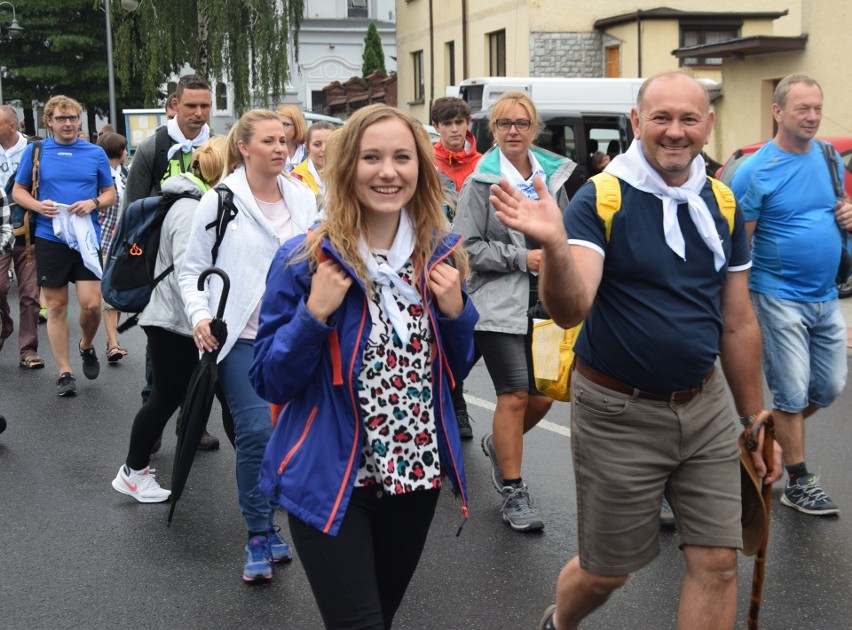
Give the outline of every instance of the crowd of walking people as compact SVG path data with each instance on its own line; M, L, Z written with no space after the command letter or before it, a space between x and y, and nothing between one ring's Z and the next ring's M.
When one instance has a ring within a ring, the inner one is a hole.
M129 446L111 487L141 503L163 503L172 493L149 466L170 418L180 414L191 378L205 353L215 353L224 429L235 451L236 500L246 528L242 580L262 583L294 555L274 517L286 510L289 535L327 628L390 628L420 559L442 488L456 496L463 520L470 516L462 442L474 438L463 381L481 357L497 397L490 428L480 436L503 519L514 532L536 532L546 527L522 471L524 436L549 413L553 400L537 390L531 350L534 319L551 318L566 329L582 322L571 379L571 443L577 494L578 556L566 563L539 628L571 629L659 553L660 505L671 509L687 568L678 610L680 627L732 628L736 613L736 553L742 546L738 424L749 431L764 408L762 376L768 380L779 443L770 462L756 450L753 465L766 484L787 475L782 504L819 517L840 512L805 464L804 419L833 402L846 381L845 331L834 285L842 230L852 229L852 207L834 191L831 169L844 176L839 156L814 141L822 113L822 90L812 78L794 74L779 83L772 107L779 131L738 173L730 190L707 176L702 153L715 123L705 86L684 72L668 72L645 80L630 118L635 139L623 155L587 155L596 174L578 190L566 185L577 164L534 144L543 124L528 95L506 91L488 114L493 147L476 147L468 103L452 96L435 100L431 117L441 139L433 146L421 123L387 104L357 109L341 128L319 121L309 127L297 105L247 111L223 138L210 131L211 93L204 78L186 75L166 103L174 116L138 147L127 169L127 139L109 129L94 144L78 137L82 106L67 96L53 96L43 110L51 138L30 143L20 134L14 109L0 105L0 172L14 182L11 200L0 192L0 350L15 330L7 296L13 269L19 293L19 364L24 370L45 368L38 351L38 305L47 307L46 329L61 398L80 394L68 347L74 340L86 379L99 378L101 356L114 365L128 354L118 338L119 312L102 300L100 280L116 227L130 204L155 194L172 201L160 232L151 297L138 319L147 341L142 403L129 427ZM72 283L81 311L77 331L66 318ZM220 276L198 280L213 265L230 277L230 296L224 301ZM221 310L231 332L221 339L210 323ZM10 201L27 211L25 225L12 227ZM802 244L817 232L825 246L817 258ZM205 430L199 448L217 448L220 441ZM610 193L610 212L602 212L601 190ZM106 342L95 343L103 319Z

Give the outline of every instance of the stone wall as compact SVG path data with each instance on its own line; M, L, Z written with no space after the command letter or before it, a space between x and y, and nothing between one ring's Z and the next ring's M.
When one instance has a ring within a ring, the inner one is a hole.
M541 77L604 77L604 64L601 34L597 32L574 32L570 33L530 33L530 76Z

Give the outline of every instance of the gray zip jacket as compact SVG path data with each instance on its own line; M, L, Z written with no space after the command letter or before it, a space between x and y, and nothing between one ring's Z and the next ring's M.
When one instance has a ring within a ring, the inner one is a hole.
M468 293L480 315L476 330L516 334L526 334L528 327L528 316L530 283L527 262L528 248L523 234L507 227L496 218L495 211L489 200L491 185L500 182L499 149L495 146L483 156L472 175L466 180L460 193L453 230L464 236L463 246L468 251L471 271L467 281ZM561 208L567 207L569 198L562 188L577 165L573 161L533 145L531 150L547 175L547 187Z

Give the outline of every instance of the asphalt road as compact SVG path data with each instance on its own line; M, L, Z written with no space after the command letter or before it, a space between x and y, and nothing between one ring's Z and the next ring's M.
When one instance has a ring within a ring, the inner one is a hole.
M0 413L8 417L9 427L0 437L0 628L18 630L70 628L265 628L320 629L321 622L299 561L277 569L271 584L248 586L240 580L245 534L236 501L233 452L224 437L217 404L209 428L223 440L222 450L199 454L171 528L166 526L167 504L143 505L115 492L109 485L125 457L131 421L139 405L144 361L144 334L137 328L121 338L131 354L115 368L103 363L100 378L89 382L79 373L77 398L61 399L55 395L56 370L42 325L40 350L48 368L32 373L18 368L14 336L0 355ZM459 503L446 491L442 495L423 558L396 619L396 629L534 629L544 608L551 602L559 569L576 551L576 511L567 405L557 404L543 423L527 436L523 474L546 526L542 534L514 534L499 518L500 499L490 483L488 461L479 448L479 438L489 430L494 394L481 363L466 382L476 438L464 447L472 514L460 537L455 537L460 521ZM848 419L852 398L847 392L832 408L817 415L808 425L808 461L844 512L839 518L817 519L780 506L776 487L761 627L765 629L852 629L852 485L843 482L852 477L852 439ZM662 534L658 560L640 572L582 627L590 629L675 629L679 587L685 567L673 533ZM152 462L164 486L169 487L175 440L171 422L161 452ZM741 557L738 627L744 627L752 560ZM105 343L102 331L95 342L102 353ZM72 349L78 333L72 322ZM287 535L284 514L278 519ZM71 359L77 373L80 359Z

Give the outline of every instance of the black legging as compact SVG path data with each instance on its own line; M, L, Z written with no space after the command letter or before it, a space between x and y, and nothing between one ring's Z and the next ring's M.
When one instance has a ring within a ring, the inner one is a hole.
M199 361L198 351L191 337L175 333L156 326L141 326L147 337L151 356L152 374L152 388L149 398L137 413L132 426L129 449L126 461L127 466L133 469L140 470L148 466L153 445L161 435L166 424L176 410L182 405L191 376Z
M288 513L291 537L308 579L326 628L336 630L352 629L375 630L389 629L420 558L437 503L440 489L416 491L400 495L386 495L374 488L359 487L354 489L337 536L326 535Z

